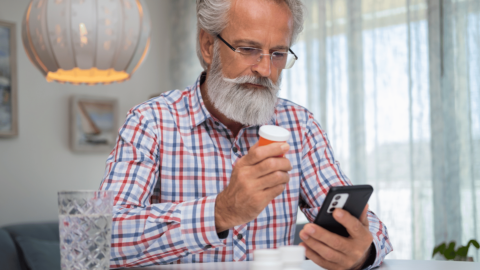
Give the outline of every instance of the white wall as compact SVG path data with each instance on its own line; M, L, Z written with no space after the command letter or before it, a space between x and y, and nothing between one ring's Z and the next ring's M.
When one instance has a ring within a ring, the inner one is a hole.
M57 190L98 189L104 170L104 166L108 153L98 154L80 154L71 152L69 148L68 126L68 101L70 96L74 94L114 97L119 99L119 125L124 122L126 113L131 107L148 99L151 95L168 90L171 84L168 64L170 27L169 9L170 1L146 0L152 21L152 37L149 55L141 66L129 81L123 83L104 86L77 86L46 82L39 71L31 64L24 51L21 39L21 22L29 0L0 0L0 20L16 23L17 31L18 98L19 112L19 136L14 138L0 138L0 226L4 225L24 222L57 220Z

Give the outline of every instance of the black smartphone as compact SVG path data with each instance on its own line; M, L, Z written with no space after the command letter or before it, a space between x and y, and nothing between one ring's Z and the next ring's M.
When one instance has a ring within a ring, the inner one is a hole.
M347 238L349 234L344 226L337 222L332 215L334 208L342 208L357 218L359 219L373 191L373 187L369 185L354 185L352 186L339 186L331 187L321 208L314 222L316 224L330 231Z

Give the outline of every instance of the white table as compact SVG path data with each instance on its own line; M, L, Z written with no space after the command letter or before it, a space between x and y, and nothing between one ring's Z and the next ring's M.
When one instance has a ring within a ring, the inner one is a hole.
M480 270L480 263L472 262L435 261L433 260L425 261L403 260L390 260L386 259L381 267L376 269L383 270ZM249 270L249 262L223 262L221 263L203 263L187 264L167 265L138 268L130 268L133 270ZM314 264L312 261L309 260L304 262L303 266L303 270L321 270L324 269Z

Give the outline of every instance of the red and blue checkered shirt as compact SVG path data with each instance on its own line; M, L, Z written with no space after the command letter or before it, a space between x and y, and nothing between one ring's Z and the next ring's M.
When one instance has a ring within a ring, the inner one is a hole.
M303 211L309 220L313 221L331 186L351 185L350 180L344 175L335 159L325 132L307 109L284 99L278 99L274 115L268 124L284 127L291 132L290 149L286 156L291 162L290 180L283 193L274 199L254 220L230 229L226 238L222 239L216 232L214 212L216 197L228 184L235 163L259 140L259 126L243 127L235 138L230 130L211 115L205 107L200 90L201 75L194 85L182 91L174 90L140 104L129 111L125 124L120 129L115 147L106 161L106 171L100 189L115 191L111 252L111 268L145 266L156 264L236 261L251 260L254 249L268 249L293 244L298 206ZM368 216L377 254L374 266L378 266L392 249L385 225L370 211Z

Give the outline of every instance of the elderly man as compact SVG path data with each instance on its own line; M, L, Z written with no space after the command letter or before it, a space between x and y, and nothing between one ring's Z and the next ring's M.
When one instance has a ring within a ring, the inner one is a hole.
M170 91L135 107L130 111L118 137L116 146L107 160L106 171L101 188L115 191L111 267L145 266L155 264L234 261L250 260L254 249L276 248L293 243L298 205L311 221L315 218L330 186L352 185L339 167L325 133L309 111L289 101L277 98L283 69L291 66L297 57L290 47L302 29L303 19L303 7L300 0L197 0L198 34L197 54L205 70L193 85L184 90ZM322 267L330 269L360 269L378 266L392 249L385 227L375 215L366 208L359 220L342 210L335 210L334 216L352 235L346 239L313 224L307 224L300 234L307 257ZM265 124L285 127L292 135L288 142L259 147L257 143L259 127Z

